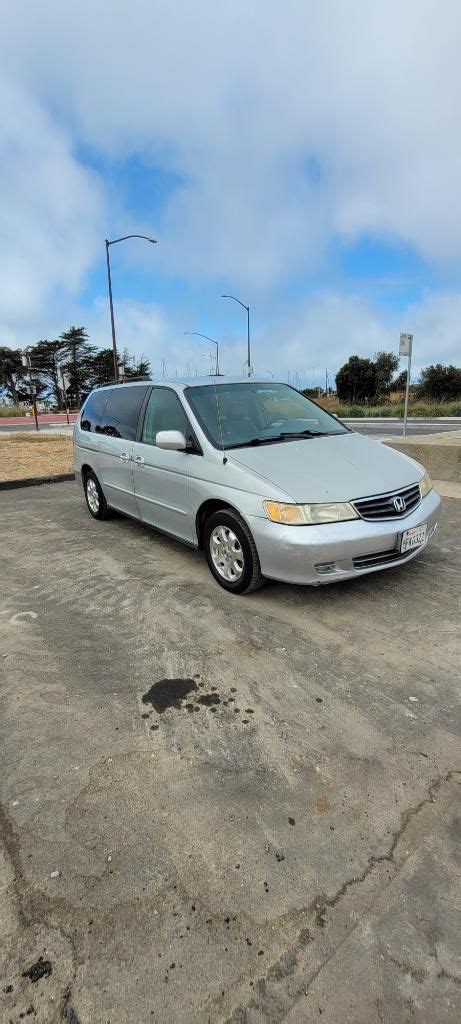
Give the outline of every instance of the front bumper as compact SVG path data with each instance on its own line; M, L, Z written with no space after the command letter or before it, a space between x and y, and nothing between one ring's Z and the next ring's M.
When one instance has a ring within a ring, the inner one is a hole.
M247 516L247 521L257 547L263 575L276 580L298 584L324 584L357 577L373 571L403 564L417 556L426 546L436 529L442 498L432 489L414 511L398 520L371 522L360 519L318 526L285 526L261 517ZM404 531L427 522L427 539L423 545L403 555L398 552L400 534Z

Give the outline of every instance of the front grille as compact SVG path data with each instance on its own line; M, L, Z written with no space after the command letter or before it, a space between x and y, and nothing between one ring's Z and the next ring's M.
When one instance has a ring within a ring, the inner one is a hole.
M372 496L355 500L352 504L361 517L366 520L377 520L398 519L407 515L415 509L421 502L421 497L419 484L412 485L386 494ZM404 508L395 507L395 499L403 499Z
M375 567L386 564L399 561L408 557L411 552L402 553L394 549L386 551L380 552L368 555L360 556L353 559L353 567L357 570Z

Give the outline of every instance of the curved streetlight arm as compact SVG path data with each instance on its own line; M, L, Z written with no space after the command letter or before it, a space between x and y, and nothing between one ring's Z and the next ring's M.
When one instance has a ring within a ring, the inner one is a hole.
M115 244L122 241L133 238L138 238L143 239L153 244L157 244L157 240L154 239L147 236L135 234L130 235L126 236L113 240L106 240L106 245L110 245Z
M228 298L238 302L241 306L249 312L249 307L236 297L231 295L229 295L225 294L220 297L224 298Z
M197 336L210 342L216 345L216 375L218 376L220 375L219 368L219 346L218 342L210 337L199 332L194 332L188 331L183 333L186 335L190 335Z

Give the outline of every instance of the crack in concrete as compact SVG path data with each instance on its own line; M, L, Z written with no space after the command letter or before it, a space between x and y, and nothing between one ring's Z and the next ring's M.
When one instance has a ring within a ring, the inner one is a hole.
M437 978L446 979L451 981L457 985L461 985L461 978L449 972L443 967L437 974Z
M266 1013L266 1008L253 997L246 1005L236 1007L226 1019L226 1024L246 1024L249 1012L253 1009L263 1011L264 1015L273 1021L282 1021L294 1004L298 996L306 996L310 987L323 970L337 954L339 950L360 923L360 918L341 940L328 957L316 968L296 996L290 999L290 1004L282 1006L282 1001L276 998L275 994L267 992L267 984L271 981L282 981L294 973L298 962L298 955L306 944L301 942L301 936L309 933L307 929L303 929L291 951L286 951L268 971L265 977L255 982L255 989L263 999L269 999L271 1004L271 1014ZM418 815L425 806L435 802L435 797L443 785L449 782L460 772L452 770L432 781L426 796L416 805L402 813L400 827L393 835L392 841L387 853L369 857L366 866L361 874L345 881L332 897L317 896L306 910L307 914L315 911L315 921L318 926L323 927L327 922L327 911L336 907L350 889L362 884L381 863L388 862L393 863L397 847L412 819ZM283 969L284 964L288 966L288 970ZM276 1017L273 1013L277 1005Z
M410 964L402 962L397 958L389 955L389 960L393 963L404 976L408 976L420 984L429 978L429 973L423 968L415 968Z
M69 1004L70 1002L71 990L69 985L64 994L61 1005L60 1012L61 1020L67 1024L81 1024L73 1008Z
M376 1004L376 1008L380 1023L381 1024L385 1024L385 1021L381 1007L381 1000L377 997Z
M318 913L321 917L325 917L326 908L334 908L350 888L365 881L377 865L387 861L392 863L397 846L410 821L428 804L434 802L436 794L443 785L451 780L458 772L450 771L444 775L433 781L429 787L427 796L422 799L416 806L410 808L401 814L401 821L399 829L394 833L390 847L386 854L369 857L367 865L362 873L358 876L354 876L345 882L332 898L321 898L317 905Z
M19 838L5 809L4 805L0 802L0 830L1 840L14 872L12 883L16 896L16 907L19 924L26 929L35 924L45 924L50 928L59 932L69 943L72 965L72 980L75 980L79 960L74 935L63 927L62 922L56 920L56 910L69 909L67 901L61 897L49 897L41 893L36 893L25 877L21 859ZM69 1020L74 1024L80 1024L75 1016ZM70 988L64 994L64 1001L68 992ZM63 1016L63 1020L69 1019Z
M13 883L18 900L18 919L24 926L48 920L48 925L60 931L68 941L72 952L73 968L71 981L75 980L79 959L73 935L68 933L55 918L60 911L68 913L71 908L65 899L36 892L25 876L20 855L20 840L4 807L0 803L0 827L5 848L14 871ZM300 930L293 948L285 951L269 969L265 977L254 980L254 996L247 1005L236 1007L227 1021L236 1024L245 1024L252 1009L267 1009L268 1020L281 1021L288 1011L287 1000L277 988L296 973L299 963L299 957L313 941L312 933L305 927ZM425 797L417 804L401 815L400 827L393 835L389 850L384 854L369 857L363 872L345 881L333 896L327 897L323 894L315 898L304 910L304 916L312 915L319 926L327 925L327 913L337 906L350 889L362 884L382 862L393 862L398 845L412 819L419 814L423 807L434 802L436 795L442 786L447 783L458 773L450 771L432 782ZM310 987L361 921L359 920L332 952L311 975L306 983L295 993L289 994L290 1008L299 996L306 995ZM61 1018L71 1024L78 1024L78 1019L73 1008L70 1004L70 983L64 994L61 1006ZM442 970L437 975L459 984L459 979ZM408 965L397 964L401 970L411 972ZM415 980L420 981L424 979L415 975Z

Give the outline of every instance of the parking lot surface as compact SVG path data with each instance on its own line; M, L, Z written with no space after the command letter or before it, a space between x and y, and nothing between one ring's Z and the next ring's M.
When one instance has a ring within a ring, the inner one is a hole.
M461 501L445 499L440 530L433 544L412 564L338 585L309 589L273 584L246 599L230 596L215 584L201 555L119 516L103 524L90 519L76 482L5 492L1 497L2 567L0 609L2 860L2 1021L85 1024L254 1024L260 1022L343 1024L450 1024L461 1018L460 965L456 958L456 791L459 763L457 704Z

